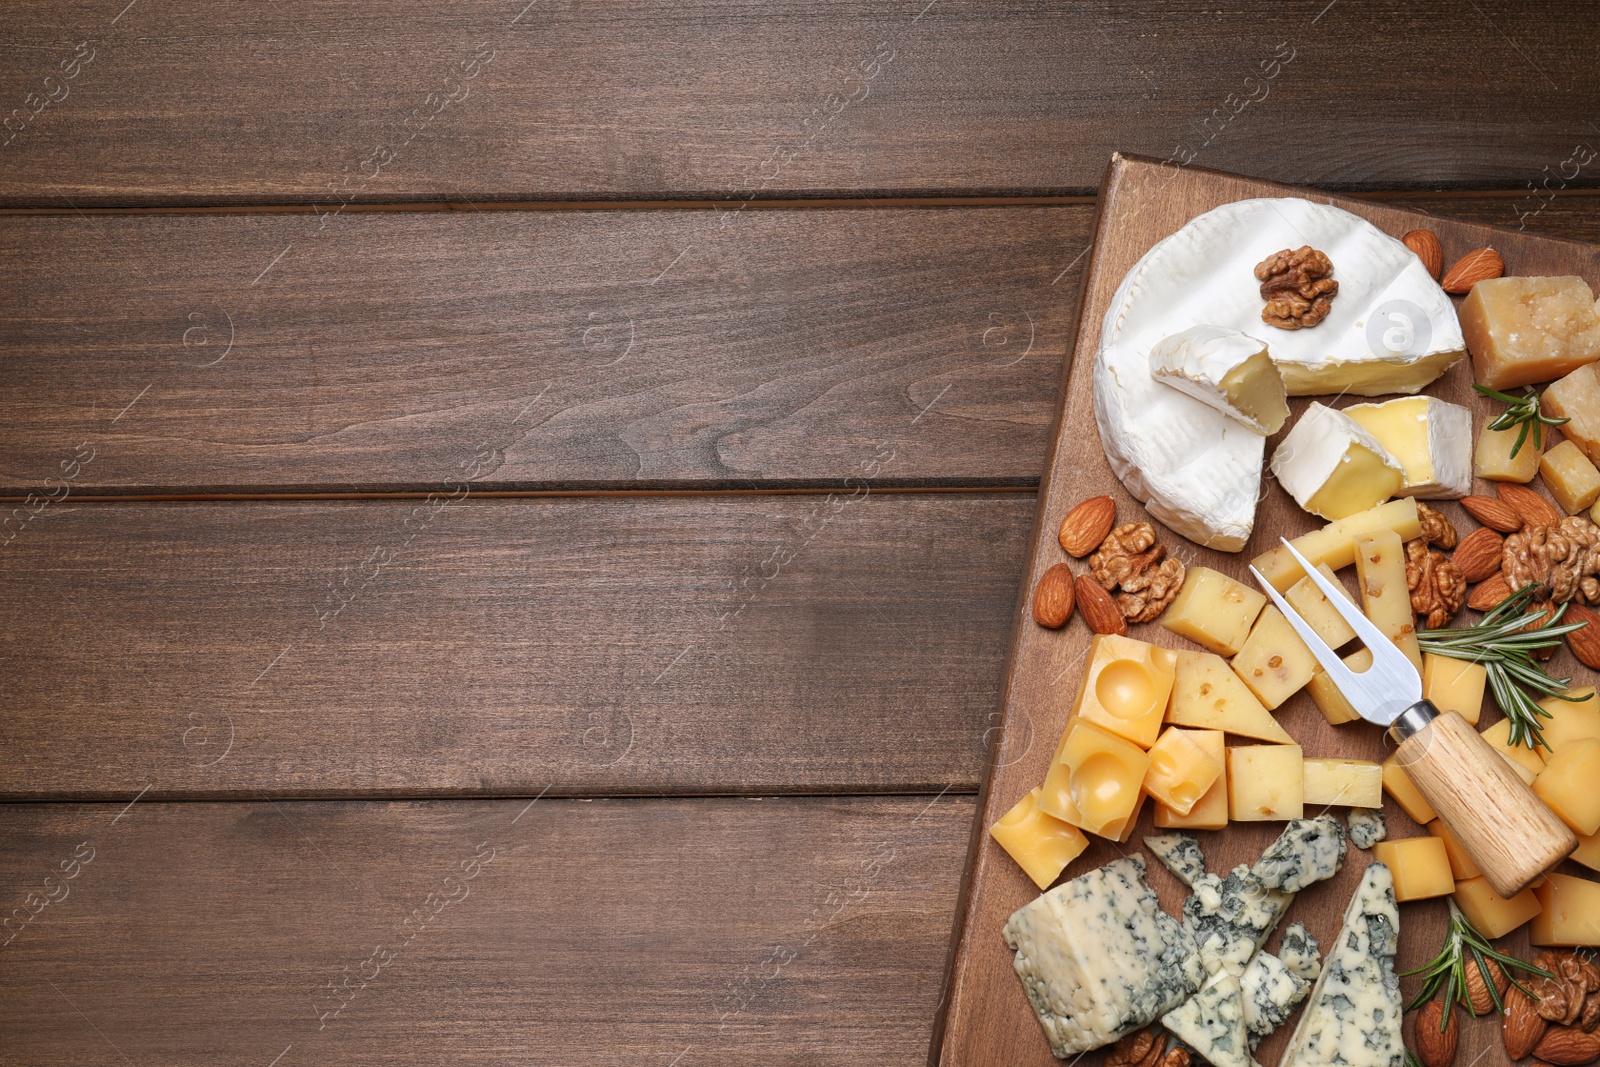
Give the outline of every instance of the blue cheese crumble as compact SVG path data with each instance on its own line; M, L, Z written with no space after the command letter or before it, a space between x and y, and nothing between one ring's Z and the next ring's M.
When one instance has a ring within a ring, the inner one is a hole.
M1206 861L1198 840L1189 834L1172 833L1147 836L1143 839L1146 846L1171 873L1186 885L1193 888L1197 880L1206 875Z
M1386 824L1382 809L1351 809L1348 814L1349 834L1350 840L1359 848L1368 849L1386 837Z
M1345 833L1337 818L1331 815L1323 815L1316 818L1292 820L1276 841L1264 853L1250 871L1266 887L1289 893L1296 893L1314 883L1333 877L1341 869L1345 855Z

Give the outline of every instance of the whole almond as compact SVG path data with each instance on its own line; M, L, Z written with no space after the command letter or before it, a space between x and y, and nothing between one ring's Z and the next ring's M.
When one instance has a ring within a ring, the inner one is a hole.
M1559 524L1563 516L1553 505L1537 492L1523 485L1512 483L1497 483L1496 491L1501 500L1513 508L1521 517L1527 526L1542 526Z
M1493 530L1485 527L1474 531L1461 540L1451 558L1465 580L1470 583L1483 581L1501 570L1504 539Z
M1578 1028L1565 1026L1553 1026L1548 1028L1532 1052L1538 1058L1558 1067L1575 1067L1593 1062L1600 1057L1600 1033L1588 1033Z
M1099 547L1115 524L1116 516L1116 502L1108 495L1088 499L1074 507L1062 521L1058 535L1061 546L1071 557L1080 558L1093 552Z
M1078 609L1091 630L1100 635L1112 634L1125 636L1127 632L1127 622L1120 607L1110 594L1092 576L1085 575L1077 577L1075 585Z
M1567 635L1567 642L1575 657L1588 667L1600 670L1600 613L1578 603L1570 603L1564 621L1568 623L1582 622L1589 624L1582 628Z
M1430 230L1409 230L1402 238L1402 242L1420 258L1431 276L1436 280L1440 278L1442 267L1442 248L1438 236Z
M1524 520L1517 510L1504 500L1483 496L1474 495L1463 498L1460 502L1464 509L1481 524L1503 533L1513 533L1523 529Z
M1504 1002L1506 1009L1502 1022L1502 1035L1507 1055L1513 1060L1520 1060L1532 1053L1543 1038L1549 1024L1538 1015L1535 1002L1519 988L1512 986L1507 989Z
M1423 1067L1451 1067L1456 1057L1459 1033L1458 1022L1452 1011L1441 1029L1441 1021L1446 1019L1443 1004L1436 999L1426 1003L1416 1017L1414 1025L1414 1044L1417 1057Z
M1448 293L1459 295L1466 294L1477 282L1500 277L1504 272L1504 263L1500 254L1492 248L1480 248L1468 253L1456 262L1445 275L1440 286Z
M1051 629L1057 629L1065 625L1072 615L1075 606L1074 577L1066 564L1057 563L1046 570L1037 583L1033 596L1032 617L1038 625Z
M1467 606L1475 611L1488 612L1510 597L1512 591L1502 573L1494 573L1474 587L1467 601Z
M1469 962L1464 966L1466 990L1474 1016L1488 1015L1495 1011L1495 1000L1477 962ZM1488 965L1493 980L1495 992L1503 996L1510 982L1504 971L1496 961L1486 958L1484 962Z

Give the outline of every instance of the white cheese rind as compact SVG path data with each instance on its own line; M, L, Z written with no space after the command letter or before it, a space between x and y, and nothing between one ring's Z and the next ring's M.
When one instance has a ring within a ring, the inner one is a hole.
M1161 383L1195 398L1265 437L1278 431L1288 413L1281 377L1271 361L1266 344L1257 338L1230 328L1207 325L1195 326L1163 339L1150 352L1150 371ZM1238 372L1248 373L1253 381L1275 392L1269 411L1253 413L1242 408L1229 393L1230 378ZM1269 415L1272 421L1262 421L1261 414Z
M1136 855L1108 864L1051 890L1014 912L1003 929L1006 942L1016 953L1013 964L1055 1055L1063 1059L1102 1046L1150 1023L1189 998L1200 986L1202 972L1194 941L1177 921L1164 913L1144 877L1144 857Z
M1370 432L1342 412L1314 402L1307 409L1274 451L1270 468L1279 482L1303 509L1310 510L1313 499L1338 471L1353 444L1371 451L1385 466L1402 473L1401 465Z
M1402 1000L1393 962L1398 942L1399 917L1394 895L1392 875L1383 863L1370 864L1348 907L1342 927L1324 962L1322 971L1279 1067L1325 1067L1328 1063L1348 1067L1404 1067L1405 1051L1402 1036Z
M1266 887L1289 893L1296 893L1317 882L1333 877L1341 869L1345 856L1345 832L1335 816L1325 814L1312 819L1292 819L1278 838L1251 869L1251 873Z
M1186 833L1171 833L1167 834L1146 836L1143 842L1163 865L1177 878L1192 888L1206 873L1205 857L1197 839Z
M1400 462L1405 472L1406 482L1399 494L1425 499L1458 499L1471 493L1473 474L1473 419L1469 408L1432 397L1408 397L1380 404L1361 404L1344 409L1345 414L1359 422L1377 437ZM1368 417L1381 417L1385 410L1405 413L1406 417L1422 422L1423 454L1415 466L1422 468L1420 473L1399 449L1399 442L1390 442Z
M1173 1035L1185 1043L1214 1067L1253 1067L1247 1036L1246 1015L1239 979L1231 974L1214 974L1194 996L1162 1017L1162 1025Z
M1311 982L1293 971L1278 957L1266 952L1259 952L1239 980L1246 1027L1252 1050L1264 1038L1285 1022L1311 989Z

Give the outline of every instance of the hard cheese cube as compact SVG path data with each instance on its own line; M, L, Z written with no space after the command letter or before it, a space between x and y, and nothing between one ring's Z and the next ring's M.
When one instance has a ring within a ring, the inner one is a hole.
M1362 719L1359 714L1328 674L1319 668L1306 689L1329 723L1336 725ZM1366 648L1362 648L1343 658L1343 662L1354 672L1361 673L1372 666L1372 655Z
M1524 781L1530 784L1545 767L1545 761L1538 751L1521 744L1514 745L1510 743L1510 719L1503 719L1481 732L1481 736L1490 746L1501 754Z
M1334 522L1323 528L1293 539L1291 543L1314 566L1325 564L1337 571L1355 562L1355 542L1383 530L1393 530L1405 542L1421 535L1420 519L1415 498L1407 497L1382 504L1368 511ZM1303 570L1286 549L1281 545L1257 557L1251 563L1273 587L1283 593L1304 576Z
M1540 472L1544 482L1559 505L1569 514L1574 514L1592 506L1600 497L1600 471L1570 438L1545 453L1540 462Z
M1185 816L1180 814L1158 801L1154 813L1154 823L1157 827L1172 828L1219 830L1226 827L1228 820L1228 799L1225 769ZM1221 769L1226 767L1225 734L1219 730L1183 730Z
M1421 655L1406 577L1404 548L1400 536L1390 529L1359 540L1357 547L1356 564L1365 613L1409 658L1420 674L1422 670Z
M1048 788L1041 794L1041 803L1047 813L1071 822L1086 831L1114 839L1120 835L1136 811L1141 797L1142 784L1150 763L1148 756L1137 746L1086 720L1074 719L1069 727L1057 760L1065 775L1072 811L1053 809L1051 792Z
M1459 309L1459 321L1479 384L1501 390L1555 379L1600 358L1600 322L1593 293L1582 277L1505 277L1477 282Z
M1431 834L1442 842L1448 856L1452 875L1458 882L1481 876L1481 871L1468 853L1441 819L1435 819L1427 824L1427 828Z
M1304 803L1313 806L1339 806L1377 808L1382 806L1382 766L1376 762L1350 759L1308 758L1304 760Z
M1487 425L1480 430L1474 461L1476 475L1487 480L1527 484L1538 474L1542 450L1535 442L1531 431L1518 448L1517 444L1520 428L1505 430L1490 430ZM1541 444L1548 441L1548 437L1541 435Z
M1219 731L1286 744L1293 742L1291 737L1244 684L1224 660L1213 654L1184 651L1179 653L1171 701L1167 714L1167 723Z
M1318 668L1315 658L1277 606L1268 606L1262 613L1245 644L1232 662L1233 670L1265 708L1275 709L1308 684Z
M1072 716L1097 724L1145 749L1153 745L1159 732L1172 690L1176 657L1174 652L1138 640L1116 635L1100 635L1094 639Z
M1423 899L1447 895L1455 890L1455 882L1445 845L1435 836L1380 841L1373 846L1374 860L1388 865L1394 878L1396 899L1400 901Z
M1042 891L1058 878L1068 864L1088 847L1088 840L1078 828L1042 812L1037 805L1041 790L1036 787L988 829L990 834L1023 869Z
M1545 766L1532 783L1533 790L1575 833L1586 836L1600 832L1600 740L1592 738L1571 739L1550 756Z
M1189 569L1180 592L1157 621L1169 631L1189 639L1214 653L1233 656L1242 646L1266 601L1264 594L1214 570L1196 566Z
M1539 913L1541 905L1531 889L1525 889L1511 898L1501 898L1482 876L1456 882L1453 900L1477 930L1490 940L1501 937L1522 925Z
M1600 738L1600 700L1593 685L1568 690L1562 695L1571 699L1548 697L1538 702L1540 707L1549 713L1549 718L1541 720L1543 737L1551 752L1558 751L1568 741L1583 738Z
M1213 758L1187 731L1169 727L1149 751L1150 766L1144 780L1144 790L1178 814L1187 815L1222 773L1221 762Z
M1304 800L1304 771L1302 750L1296 745L1233 746L1227 750L1230 818L1234 821L1261 821L1303 818Z
M1405 480L1401 493L1424 499L1458 498L1471 493L1473 437L1470 409L1427 396L1408 396L1382 403L1353 405L1343 412L1368 430L1402 466Z
M1333 649L1338 649L1355 638L1355 632L1336 607L1315 583L1311 576L1306 576L1292 586L1284 597L1314 631ZM1355 603L1343 584L1326 564L1322 564L1316 569L1342 592L1347 603Z
M1432 822L1438 816L1431 805L1414 784L1405 770L1398 765L1397 756L1392 756L1383 763L1383 783L1385 789L1418 825Z
M1570 857L1573 861L1595 870L1600 870L1600 832L1594 835L1584 836L1579 837L1579 845L1576 851Z
M1593 463L1600 467L1600 366L1591 364L1574 371L1547 388L1542 399L1543 410L1548 414L1569 419L1560 429L1565 438L1576 444Z
M1600 883L1568 875L1552 873L1534 891L1541 907L1540 913L1533 917L1529 932L1530 943L1540 946L1600 946Z
M1476 725L1481 713L1487 680L1487 668L1481 664L1430 654L1423 654L1423 695L1442 712L1454 711L1471 724Z

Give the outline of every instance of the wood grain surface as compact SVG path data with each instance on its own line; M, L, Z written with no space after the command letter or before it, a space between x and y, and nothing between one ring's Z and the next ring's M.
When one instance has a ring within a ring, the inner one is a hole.
M0 197L12 204L242 203L707 197L735 200L786 195L1088 193L1112 150L1135 151L1281 179L1337 185L1524 186L1596 134L1600 87L1590 72L1600 33L1585 4L1293 0L1270 6L897 0L889 3L731 2L579 4L570 0L433 0L396 9L368 0L341 3L292 0L234 8L193 1L28 0L5 6L0 81L8 128L0 133ZM1593 187L1592 166L1574 180Z
M565 1063L651 1065L925 1063L973 799L928 797L559 801L301 802L0 806L0 891L12 916L0 952L0 1063L221 1065Z
M162 797L353 796L830 792L975 791L996 713L1005 634L1033 507L1032 494L874 495L866 478L848 490L815 496L289 503L62 504L45 510L0 552L0 675L7 679L6 726L0 735L0 797L29 799Z
M1111 472L1095 431L1090 370L1110 297L1128 269L1155 243L1210 207L1253 196L1312 195L1353 211L1396 236L1422 223L1440 233L1448 256L1490 244L1502 251L1511 274L1579 274L1600 285L1600 247L1442 219L1427 221L1396 206L1339 198L1190 168L1174 172L1151 161L1114 159L1108 175L1071 376L1032 538L1033 552L1022 587L1028 590L1047 567L1062 560L1055 527L1073 503L1104 492L1116 497L1123 522L1146 515ZM1035 886L981 828L990 824L1042 779L1073 701L1091 635L1080 621L1058 632L1033 625L1019 604L1006 683L1000 747L984 793L942 1039L943 1063L950 1067L1001 1062L1023 1065L1056 1063L1020 988L1000 931L1013 910L1038 896ZM1238 555L1203 550L1157 524L1163 542L1178 557L1243 578L1248 561L1282 537L1297 535L1322 524L1301 511L1270 478L1250 544ZM1277 716L1309 755L1380 759L1393 747L1381 730L1363 723L1331 727L1303 692L1280 708ZM1353 847L1341 875L1301 893L1289 917L1303 920L1322 944L1328 945L1369 856ZM1277 823L1247 823L1200 835L1212 870L1221 871L1255 859L1283 827ZM1446 910L1442 900L1406 905L1402 913L1400 969L1420 965L1437 952ZM1506 1062L1496 1028L1487 1020L1463 1030L1461 1056L1497 1065ZM1066 873L1082 873L1139 847L1139 839L1154 828L1148 808L1127 847L1097 839ZM1486 413L1490 407L1470 391L1470 366L1462 362L1427 391ZM1152 859L1150 880L1170 912L1184 896L1181 885ZM1385 802L1391 838L1423 833L1393 802ZM1154 624L1133 627L1133 636L1170 647L1194 647ZM1552 668L1590 685L1596 677L1562 649ZM1257 1058L1274 1063L1293 1028L1287 1025L1264 1042ZM1458 504L1440 506L1463 530L1473 528ZM1522 933L1508 940L1520 952L1527 948ZM1500 717L1490 702L1483 723Z
M349 214L320 231L312 215L11 217L0 229L0 288L9 294L0 329L0 494L91 495L431 492L470 474L475 491L835 487L888 447L894 456L874 477L879 486L1033 486L1039 479L1076 314L1095 206L752 211L722 232L712 211ZM1404 205L1559 236L1600 240L1600 197L1438 196L1403 200ZM86 442L94 456L63 491L61 466Z

